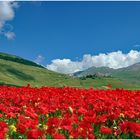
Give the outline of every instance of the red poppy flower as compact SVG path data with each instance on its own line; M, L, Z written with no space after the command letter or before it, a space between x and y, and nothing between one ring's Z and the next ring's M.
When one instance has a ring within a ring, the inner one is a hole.
M112 134L112 129L108 128L110 127L105 126L101 126L100 131L101 133L108 134Z
M0 139L5 139L6 134L8 131L8 127L6 123L2 121L0 121Z
M82 107L78 110L79 115L80 114L86 114L87 112L87 110Z
M61 134L60 134L56 133L58 134L53 134L53 138L58 139L65 139L65 137Z
M29 130L27 133L27 139L36 139L44 137L43 136L43 131L35 129L31 129L33 130Z

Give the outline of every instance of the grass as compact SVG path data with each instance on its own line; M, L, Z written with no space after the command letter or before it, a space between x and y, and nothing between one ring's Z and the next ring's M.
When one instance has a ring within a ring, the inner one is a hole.
M39 87L40 86L46 85L51 86L61 86L70 84L75 85L77 85L79 82L80 81L76 78L72 78L68 76L63 74L59 74L48 70L44 68L41 68L33 66L26 65L19 63L14 62L1 59L0 60L0 82L7 84L9 84L21 86L27 85L29 83L33 86Z
M47 69L30 65L26 65L24 64L6 60L2 59L0 59L0 84L3 85L7 84L8 85L24 86L28 84L29 82L33 87L48 86L54 86L59 87L68 86L82 88L91 88L106 89L106 87L108 84L112 84L113 88L117 88L134 89L139 89L140 87L140 86L128 83L126 81L115 78L99 78L91 79L89 78L85 80L81 80L78 78L72 77L47 70Z
M140 89L140 86L135 84L135 85L130 83L125 80L120 79L111 77L102 77L104 78L100 78L90 79L90 78L85 80L84 79L82 83L81 81L82 86L87 88L94 87L100 89L106 89L108 84L112 84L112 86L114 89L117 88L133 89Z
M82 80L78 78L74 77L70 77L70 76L54 72L50 71L35 63L31 61L26 60L16 56L3 53L0 53L0 85L22 86L25 86L30 83L32 87L49 86L54 86L59 87L68 86L82 88L91 88L106 89L108 84L112 84L112 87L115 88L135 89L140 89L140 84L134 83L136 84L129 83L127 79L125 80L121 80L121 77L120 79L111 77L97 78L93 79L87 78L86 80ZM124 76L123 74L122 77Z

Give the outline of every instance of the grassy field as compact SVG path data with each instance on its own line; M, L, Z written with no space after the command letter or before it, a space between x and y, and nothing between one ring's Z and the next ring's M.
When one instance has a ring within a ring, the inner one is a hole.
M47 70L47 69L30 65L19 63L12 61L1 59L0 60L0 83L1 85L5 84L10 85L23 86L27 85L29 82L33 87L48 86L54 86L58 87L69 86L81 88L91 88L106 89L108 84L112 84L113 88L118 88L135 89L139 89L140 86L131 84L126 82L126 81L115 78L99 78L82 80L78 78L72 77Z

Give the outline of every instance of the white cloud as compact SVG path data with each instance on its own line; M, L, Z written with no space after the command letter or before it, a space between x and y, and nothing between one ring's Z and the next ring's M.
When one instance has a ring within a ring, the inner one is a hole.
M4 34L7 38L7 39L11 40L15 38L15 33L13 32L8 32L10 31L4 33Z
M109 53L106 54L102 53L98 55L93 55L93 56L89 54L85 54L82 59L81 61L72 61L69 59L58 59L52 60L52 63L46 66L48 69L54 71L67 74L68 73L73 73L77 71L84 70L88 68L93 66L98 67L106 66L112 68L116 69L119 68L126 67L135 63L140 62L140 51L132 50L130 52L126 54L122 53L122 51L113 52Z
M0 34L3 35L9 39L14 39L12 38L16 36L15 35L12 31L13 28L12 25L6 24L6 22L12 20L14 18L15 14L14 9L18 7L18 6L17 2L9 1L0 1Z
M33 61L36 62L38 64L39 64L45 59L42 55L38 55L36 59Z

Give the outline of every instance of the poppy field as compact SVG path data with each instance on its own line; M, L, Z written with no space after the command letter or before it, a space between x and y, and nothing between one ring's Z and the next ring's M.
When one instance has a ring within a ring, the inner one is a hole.
M82 139L88 138L89 139L104 139L108 138L111 139L136 138L140 138L140 91L135 91L120 89L96 90L98 89L81 89L66 87L61 88L51 87L47 87L33 88L29 86L19 88L15 87L1 86L0 89L0 138L15 139L68 139L68 138L73 139L81 138Z

